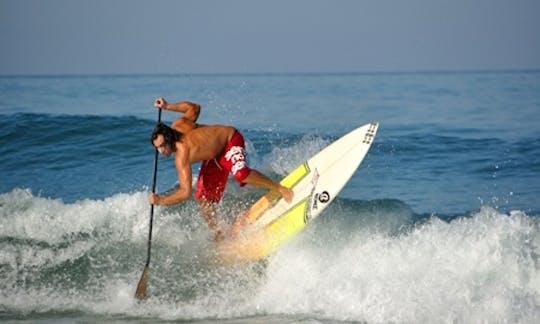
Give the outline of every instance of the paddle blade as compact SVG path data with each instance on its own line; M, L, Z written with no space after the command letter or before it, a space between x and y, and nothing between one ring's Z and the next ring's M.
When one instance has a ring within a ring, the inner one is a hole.
M139 282L137 288L135 296L138 300L141 300L145 298L147 293L148 272L149 267L145 265L145 268L142 274Z

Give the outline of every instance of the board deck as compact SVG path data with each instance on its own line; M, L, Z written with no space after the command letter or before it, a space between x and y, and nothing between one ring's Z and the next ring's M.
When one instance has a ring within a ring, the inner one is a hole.
M217 250L219 258L225 262L253 261L264 258L276 250L279 245L303 229L307 223L318 216L331 202L339 193L355 172L369 150L378 129L378 123L373 122L357 128L329 145L312 157L301 164L280 182L283 186L293 189L294 197L290 204L281 199L280 195L274 192L269 192L258 200L252 206L233 227L233 236L218 243Z

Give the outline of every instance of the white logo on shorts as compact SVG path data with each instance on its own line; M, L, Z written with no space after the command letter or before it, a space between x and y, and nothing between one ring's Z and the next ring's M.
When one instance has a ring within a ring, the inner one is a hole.
M227 152L225 156L226 160L231 162L232 164L231 172L234 175L240 170L246 167L244 148L240 146L232 146Z

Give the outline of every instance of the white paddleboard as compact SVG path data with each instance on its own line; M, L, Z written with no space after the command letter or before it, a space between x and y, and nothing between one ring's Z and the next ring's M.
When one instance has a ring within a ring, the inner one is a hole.
M218 243L217 250L219 258L225 262L232 262L256 260L266 257L270 254L282 243L300 231L310 221L318 216L336 197L355 172L369 150L378 129L378 123L371 123L362 126L346 134L300 165L280 182L284 186L292 189L294 193L294 199L290 204L286 202L275 192L269 192L255 203L234 227L236 232L234 236Z

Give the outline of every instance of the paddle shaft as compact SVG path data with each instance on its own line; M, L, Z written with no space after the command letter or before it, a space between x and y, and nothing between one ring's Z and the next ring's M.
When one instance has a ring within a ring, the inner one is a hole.
M150 210L149 227L149 231L147 249L147 257L145 267L142 274L136 290L135 297L139 300L143 300L146 296L147 287L148 281L148 273L151 256L152 231L153 227L153 223L154 205L151 203ZM155 193L156 189L157 170L158 158L159 151L156 147L154 158L153 176L152 187L152 193ZM161 121L161 115L162 111L160 108L158 111L158 118L157 123L159 124Z
M151 204L150 207L149 230L148 240L147 253L147 258L145 266L148 267L150 263L151 255L152 232L153 226L154 204ZM158 159L159 152L158 152L157 147L155 150L153 168L152 192L155 194L156 190ZM157 123L161 123L161 117L162 109L158 109L158 118Z

